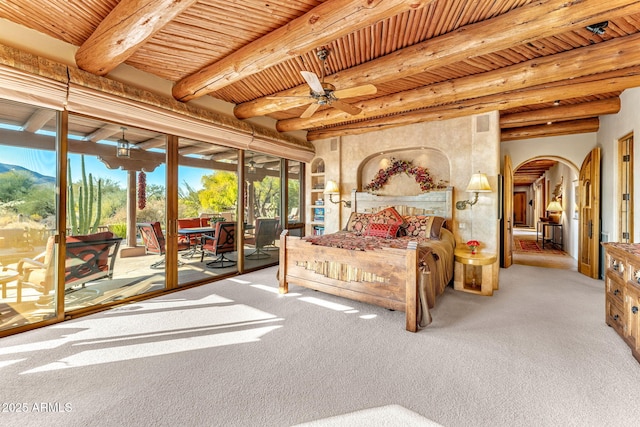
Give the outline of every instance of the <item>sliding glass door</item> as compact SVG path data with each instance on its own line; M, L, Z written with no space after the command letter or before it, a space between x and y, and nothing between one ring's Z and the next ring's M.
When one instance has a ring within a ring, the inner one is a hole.
M58 314L56 302L56 266L58 250L56 239L58 232L58 209L56 193L58 188L56 139L58 134L58 113L52 110L0 99L0 285L2 294L0 300L0 330L19 328L56 318Z
M283 225L283 219L281 213L282 206L281 179L280 173L281 167L281 158L254 152L247 152L245 156L245 166L244 170L245 180L244 195L245 201L244 230L244 247L245 269L252 269L278 263L279 246L278 237Z
M0 332L25 329L44 322L54 322L95 310L98 306L118 303L183 285L208 282L218 278L278 263L279 235L284 226L294 228L303 221L301 183L303 164L256 152L248 152L132 126L0 99Z
M179 260L178 275L178 283L181 285L214 279L218 277L236 273L239 267L237 237L238 182L237 169L239 150L186 138L179 138L178 159L178 216L177 223Z
M166 135L137 128L76 115L69 115L67 170L67 204L66 217L64 307L67 312L119 301L138 295L165 288L166 224Z

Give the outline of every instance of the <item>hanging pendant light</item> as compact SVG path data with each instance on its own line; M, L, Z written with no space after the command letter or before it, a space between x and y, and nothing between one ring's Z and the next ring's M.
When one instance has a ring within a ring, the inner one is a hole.
M128 129L125 127L121 127L122 131L122 138L117 141L117 151L116 153L118 158L129 158L130 156L130 145L129 141L125 139L124 131Z
M256 173L256 169L255 162L252 158L249 162L248 173L250 174L254 174Z

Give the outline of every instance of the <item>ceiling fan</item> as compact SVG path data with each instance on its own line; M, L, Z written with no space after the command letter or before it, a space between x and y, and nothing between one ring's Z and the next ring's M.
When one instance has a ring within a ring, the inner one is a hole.
M317 51L317 56L322 62L322 75L321 80L314 72L304 71L300 72L310 89L310 95L302 97L310 100L311 104L299 117L304 118L311 117L322 105L329 105L347 113L351 115L355 115L361 112L361 109L352 105L342 101L342 99L346 98L376 94L377 88L371 84L367 84L350 88L336 90L332 84L324 82L324 77L325 63L329 53L328 49L321 49ZM299 97L281 97L276 96L268 98L274 99L291 98L301 98Z

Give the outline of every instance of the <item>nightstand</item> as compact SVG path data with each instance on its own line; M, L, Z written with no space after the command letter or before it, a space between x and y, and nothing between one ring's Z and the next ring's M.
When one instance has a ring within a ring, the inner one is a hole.
M473 254L466 248L456 248L454 254L455 259L454 278L454 289L456 290L489 296L493 295L493 291L498 289L498 272L497 257L496 253L480 252Z

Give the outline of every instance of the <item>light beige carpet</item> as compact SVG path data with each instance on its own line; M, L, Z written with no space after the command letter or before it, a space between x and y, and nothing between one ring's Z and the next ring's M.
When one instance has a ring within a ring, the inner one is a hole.
M389 405L380 407L367 409L332 417L296 425L299 427L357 427L363 426L372 427L393 427L397 426L410 427L441 427L441 425L422 416L399 405Z

